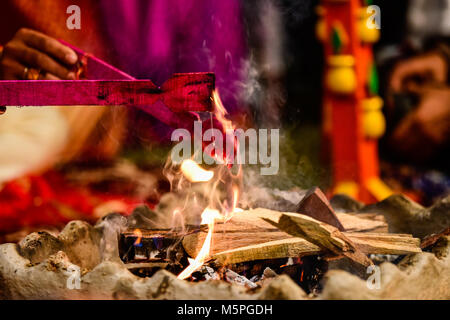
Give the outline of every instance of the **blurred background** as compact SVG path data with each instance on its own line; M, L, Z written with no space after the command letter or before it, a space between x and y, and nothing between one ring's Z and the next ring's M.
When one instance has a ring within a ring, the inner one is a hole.
M239 127L281 128L279 175L257 179L260 184L278 190L306 189L316 185L326 190L333 190L333 169L332 142L339 131L327 129L326 101L335 101L327 92L327 48L336 44L319 40L318 24L325 14L331 22L335 13L325 10L331 1L303 0L233 0L216 3L201 0L97 1L37 1L7 0L0 4L0 42L3 46L0 75L2 80L19 79L24 75L21 70L12 73L14 60L26 66L27 56L20 53L20 44L30 45L16 33L21 28L29 28L56 39L63 39L104 60L137 78L146 78L160 85L175 72L215 71L217 86L230 117ZM0 118L0 229L11 232L26 226L61 223L78 218L94 220L111 211L129 213L139 202L154 205L170 187L162 172L170 147L170 128L142 111L103 107L54 109L50 108L24 109L9 108ZM449 161L450 89L448 82L448 68L450 60L450 1L444 0L360 1L359 6L377 5L380 10L380 34L370 46L377 72L377 93L384 101L382 114L384 133L378 137L380 177L391 191L404 193L424 205L429 205L450 192ZM81 30L68 30L66 7L76 3L81 9ZM345 44L345 37L337 27L333 40ZM363 153L361 162L370 161L371 155Z

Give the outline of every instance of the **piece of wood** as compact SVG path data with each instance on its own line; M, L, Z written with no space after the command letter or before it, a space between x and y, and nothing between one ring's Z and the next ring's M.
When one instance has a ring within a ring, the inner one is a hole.
M221 222L216 222L213 234L210 253L212 254L223 251L270 241L284 239L289 236L285 232L281 231L264 221L255 216L249 215L246 211L236 215L229 221L225 223ZM195 257L198 253L206 238L207 231L204 231L184 236L183 241L183 246L186 251L191 257Z
M301 257L305 256L323 254L324 252L321 248L311 243L304 239L292 237L280 240L267 242L215 253L211 258L224 265L258 260L284 258L291 257ZM408 254L421 252L419 245L420 240L409 235L397 235L393 236L384 234L365 234L345 233L360 250L366 254Z
M388 233L388 226L383 215L371 214L364 214L342 213L336 213L337 216L347 232L367 232Z
M321 190L317 187L313 187L308 191L304 197L300 202L297 207L296 212L309 216L319 221L324 222L335 227L341 231L345 231L344 227L337 217L328 200Z
M152 110L151 106L160 100L171 112L212 111L212 94L215 87L215 74L205 72L175 74L159 87L150 80L138 80L103 61L62 40L59 41L76 52L79 62L79 67L82 71L83 77L88 80L61 80L49 81L45 80L25 81L0 81L0 106L52 106L75 105L123 105L146 106L144 110L165 120L170 116L170 112L161 111L161 104L153 107L159 110Z
M291 257L297 257L327 253L327 251L304 239L291 236L247 211L235 215L228 223L216 223L211 246L210 256L223 264L236 263L255 260ZM379 233L346 232L342 233L351 240L359 250L366 254L406 254L420 251L419 245L420 240L407 235ZM207 231L203 230L200 232L185 236L183 240L183 247L191 257L196 257L206 237ZM349 225L355 230L363 226L360 218L352 219L353 215L348 215L347 219L342 220L346 229ZM369 225L375 221L368 220Z
M308 216L296 213L283 213L262 208L251 210L250 214L256 215L280 229L293 236L303 238L325 250L338 255L343 255L363 266L368 266L373 264L371 260L360 250L358 249L352 241L335 227L314 219Z
M436 234L428 235L430 236L425 237L421 243L421 248L424 249L429 247L435 244L440 238L445 236L450 235L450 227L447 228Z
M301 257L311 255L317 255L324 252L317 246L303 239L291 237L285 239L272 241L256 244L216 253L211 256L212 259L216 259L217 262L224 265L239 263L243 262L261 260L294 257Z
M136 228L124 231L120 234L119 243L119 255L124 262L131 262L137 260L142 260L149 261L153 258L159 258L156 260L166 259L169 248L175 249L176 245L178 247L181 239L186 235L187 236L193 233L197 233L201 230L206 230L208 226L201 226L199 227L187 225L184 230L166 229L140 229Z
M75 51L81 64L82 71L82 75L85 79L92 80L136 80L135 78L114 67L90 54L86 53L70 44L62 40L59 40L65 45L71 48ZM174 112L173 106L168 106L161 101L157 101L154 105L137 105L138 108L151 115L168 126L175 128L182 128L192 130L192 125L195 120L197 120L197 117L191 113L181 112ZM194 74L177 74L175 75L178 80L186 75L193 77L207 76L208 88L208 94L211 95L215 85L215 78L213 74L196 73ZM168 88L171 82L169 82L164 84L163 91ZM189 104L189 101L178 101L183 104ZM185 108L182 104L181 108L184 112ZM207 108L211 107L208 102Z
M398 234L376 233L361 233L345 232L344 234L355 243L359 250L360 250L366 254L385 254L400 255L421 252L420 245L420 239L412 237L410 234Z
M176 112L203 111L212 111L212 93L214 89L214 73L190 73L188 74L175 74L159 88L149 80L62 80L48 81L44 80L26 81L0 81L0 106L34 106L101 105L113 106L128 105L145 105L152 106L159 100L172 111Z
M211 248L211 254L234 249L241 247L277 240L282 240L290 237L289 235L254 215L249 214L248 210L235 215L228 223L216 222ZM382 221L361 219L358 215L337 213L343 224L346 229L352 232L375 231L379 232L379 228L387 229L387 224ZM189 255L194 256L200 249L206 236L206 232L202 232L183 237L183 245Z

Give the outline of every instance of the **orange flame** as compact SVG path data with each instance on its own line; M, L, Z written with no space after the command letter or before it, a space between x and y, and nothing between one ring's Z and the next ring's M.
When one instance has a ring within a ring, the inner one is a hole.
M205 182L209 181L214 177L214 173L213 171L209 171L202 168L194 161L190 159L187 159L182 162L181 166L181 170L185 177L191 182Z
M135 229L133 233L137 238L134 243L133 245L136 246L140 247L142 245L141 241L142 237L142 233L140 229Z
M233 200L231 209L227 211L227 213L225 217L225 222L229 221L235 214L243 211L242 209L237 207L239 199L239 189L237 186L233 186L232 190L233 194Z
M215 109L214 110L214 114L217 121L221 123L223 130L223 134L227 135L230 132L234 131L235 127L231 120L227 119L228 112L226 110L220 98L217 88L213 93L213 100ZM224 160L229 169L233 166L234 160L233 158L229 158L229 154L222 154L222 158L221 161ZM236 153L239 151L237 139L233 137L233 144L234 152ZM234 158L238 157L234 153Z
M207 236L204 242L200 251L195 259L189 259L189 266L178 275L178 279L184 279L188 278L191 274L199 269L204 263L209 256L212 239L212 235L214 230L214 223L216 219L222 218L222 216L217 210L206 208L202 214L202 220L201 224L208 224L208 228L209 228Z
M233 186L233 204L231 212L234 213L238 212L242 212L243 210L237 207L239 199L239 188L237 186Z
M213 98L215 110L214 109L214 114L217 120L222 124L225 131L226 133L226 130L233 130L234 128L234 124L233 126L232 121L227 119L226 116L228 113L225 108L220 98L220 96L218 91L217 89L213 91Z
M215 209L211 209L218 205L211 201L210 206L204 209L201 216L202 220L201 224L208 224L208 232L204 242L200 250L195 259L188 259L189 263L186 269L181 272L178 276L179 279L185 279L191 276L193 272L198 271L208 258L209 258L214 230L215 220L220 219L226 222L232 218L235 213L243 210L237 207L239 200L239 189L237 185L232 186L232 199L231 203L225 206L220 205L222 213ZM181 165L181 170L184 176L191 182L206 182L214 179L214 172L203 169L197 163L192 160L184 160ZM220 98L218 91L216 89L213 93L213 100L215 108L214 115L217 121L221 123L224 134L235 128L231 120L227 119L227 112ZM232 179L241 178L241 166L239 165L238 175L233 175L231 169L233 165L232 159L225 158L225 164L216 170L217 176L211 193L214 194L214 191L219 182L223 180L224 174L228 173ZM234 147L236 152L238 152L238 141L234 137ZM213 155L216 157L219 155Z

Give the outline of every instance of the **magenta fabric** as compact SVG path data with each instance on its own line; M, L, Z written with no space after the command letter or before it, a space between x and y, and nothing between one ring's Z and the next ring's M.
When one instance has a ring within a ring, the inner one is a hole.
M111 44L110 53L116 57L118 66L123 70L138 78L149 78L160 85L174 73L181 72L201 72L210 71L216 73L216 84L226 107L230 113L240 112L238 99L242 82L241 63L246 57L246 44L239 0L100 0L100 6L103 12L103 21L106 34Z

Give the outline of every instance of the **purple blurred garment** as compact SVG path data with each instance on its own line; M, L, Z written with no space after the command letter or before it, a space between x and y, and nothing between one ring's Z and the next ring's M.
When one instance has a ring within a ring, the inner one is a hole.
M219 89L225 105L230 113L239 112L237 101L241 82L241 63L246 54L246 47L239 0L100 0L100 6L103 12L103 21L106 33L111 45L110 51L117 59L118 66L123 70L138 78L149 78L157 84L161 84L174 73L181 72L200 72L211 71L216 73L216 84Z

